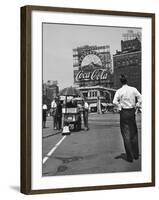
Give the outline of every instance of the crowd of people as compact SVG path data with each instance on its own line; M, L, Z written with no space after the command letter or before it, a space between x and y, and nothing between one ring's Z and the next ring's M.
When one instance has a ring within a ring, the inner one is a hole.
M84 131L85 130L89 130L88 123L88 119L89 107L87 102L83 99L82 99L80 104L79 105L75 98L73 98L69 101L67 103L64 99L64 101L61 101L59 97L55 97L51 103L51 108L49 112L50 114L53 118L53 129L56 130L61 131L63 127L61 126L65 125L66 122L61 120L65 120L62 117L62 108L65 108L67 105L68 109L70 107L77 107L79 110L80 115L83 122ZM43 128L46 128L47 110L47 105L45 104L43 104Z

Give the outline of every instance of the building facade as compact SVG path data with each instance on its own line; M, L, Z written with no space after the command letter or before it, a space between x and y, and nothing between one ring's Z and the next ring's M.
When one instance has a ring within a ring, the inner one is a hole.
M106 105L108 103L112 102L112 101L115 91L113 88L113 84L112 63L110 51L110 47L108 45L102 46L90 46L86 45L86 46L79 47L75 49L73 49L73 57L74 79L74 84L81 92L87 101L90 106L94 107L101 112L101 107Z
M141 43L140 39L136 37L137 38L132 39L128 39L124 41L122 39L121 44L121 51L117 51L115 55L113 55L114 76L114 88L117 89L121 87L121 84L119 78L121 74L123 74L127 76L129 85L135 87L141 92L141 50Z
M43 103L45 103L49 106L50 106L53 99L58 96L59 92L58 82L56 81L48 80L45 84L43 81Z
M94 112L99 111L97 112L101 113L102 109L106 108L107 106L112 104L112 100L116 91L116 90L112 88L108 88L98 85L94 86L86 86L77 88L82 92L83 95L90 107L90 110Z

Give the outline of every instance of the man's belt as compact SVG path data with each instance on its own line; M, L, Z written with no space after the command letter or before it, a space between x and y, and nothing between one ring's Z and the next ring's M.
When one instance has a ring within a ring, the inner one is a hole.
M122 108L122 110L127 110L128 111L135 110L135 108Z

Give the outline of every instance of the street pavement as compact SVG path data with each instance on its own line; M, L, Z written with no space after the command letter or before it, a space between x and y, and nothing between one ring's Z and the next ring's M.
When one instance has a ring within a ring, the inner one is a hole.
M91 113L89 115L89 130L87 131L82 130L77 132L71 132L71 134L67 136L63 136L61 133L56 130L53 130L53 121L52 117L47 117L47 121L46 125L47 127L43 129L42 142L43 140L42 149L43 158L42 171L42 175L45 176L71 175L80 174L112 173L115 172L126 172L141 171L141 155L138 160L134 160L133 163L127 162L125 158L125 152L121 135L120 130L119 117L119 113L107 113L103 114ZM139 148L141 153L141 115L140 113L136 115L139 137Z

